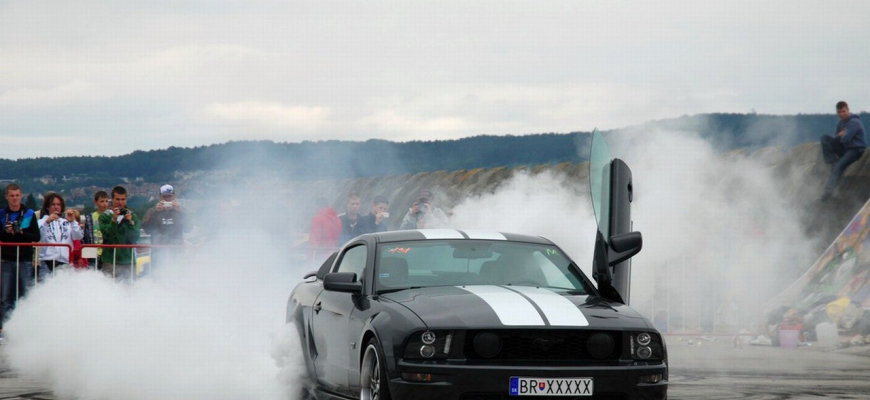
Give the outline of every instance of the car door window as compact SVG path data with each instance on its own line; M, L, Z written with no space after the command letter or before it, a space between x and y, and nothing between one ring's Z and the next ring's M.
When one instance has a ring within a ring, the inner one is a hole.
M357 274L357 281L362 277L366 262L367 252L365 245L361 245L352 248L346 251L336 269L334 272L353 272Z

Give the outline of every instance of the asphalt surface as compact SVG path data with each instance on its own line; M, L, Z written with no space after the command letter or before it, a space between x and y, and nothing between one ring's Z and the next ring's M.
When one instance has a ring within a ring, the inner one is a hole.
M866 346L835 350L826 350L815 347L784 348L761 346L748 346L737 349L729 339L720 337L713 342L697 339L667 337L670 365L669 399L775 399L779 400L796 399L870 399L870 346ZM688 345L690 339L694 344Z
M870 399L870 346L857 347L832 351L809 347L791 349L774 347L752 346L737 348L725 337L714 341L701 340L685 337L667 337L671 370L669 396L670 400L691 399L747 399L770 400ZM49 383L20 377L10 369L0 345L0 399L55 400Z
M0 399L47 400L56 399L47 383L36 380L18 377L14 372L10 371L5 355L0 355ZM3 348L0 348L1 353Z

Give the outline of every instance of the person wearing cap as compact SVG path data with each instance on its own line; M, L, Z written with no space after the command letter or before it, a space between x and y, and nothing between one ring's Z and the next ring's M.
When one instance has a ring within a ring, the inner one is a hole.
M142 227L145 232L150 235L150 244L158 246L179 246L184 245L183 233L185 216L183 208L176 198L174 187L168 184L160 187L159 192L160 198L156 205L147 211L143 218ZM162 267L170 263L181 254L179 248L158 248L152 248L151 255L151 269Z
M368 214L359 218L358 229L357 227L358 234L372 233L377 232L383 232L388 230L387 223L389 216L388 208L389 202L386 197L378 195L373 199L371 213Z

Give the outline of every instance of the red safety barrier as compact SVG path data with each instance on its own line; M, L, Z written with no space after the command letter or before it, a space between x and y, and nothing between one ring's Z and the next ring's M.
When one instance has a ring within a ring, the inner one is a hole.
M69 244L57 243L18 243L0 242L0 247L15 247L19 248L16 255L14 280L15 294L14 299L9 299L12 303L10 310L15 308L15 305L22 296L21 290L22 282L25 290L39 282L39 273L40 267L39 252L36 248L32 259L26 260L22 260L20 254L20 247L27 247L35 248L44 247L67 247L69 254L68 262L72 263L73 246ZM124 245L94 244L84 244L81 248L115 248L152 249L190 249L200 247L189 245L156 245L146 244ZM33 269L33 277L31 281L21 282L21 265L22 261L30 262ZM145 272L145 267L143 264L143 271L139 271L137 263L137 258L135 255L131 260L131 267L130 282L137 278L141 272ZM97 269L96 261L93 266L89 264L87 269ZM89 259L97 259L96 250L93 257L82 257ZM116 276L116 272L113 268L112 274L113 280ZM0 307L0 319L5 310ZM113 258L112 263L113 267L117 266ZM52 265L52 272L56 265ZM0 277L0 284L2 284L2 277ZM2 331L2 326L0 326L0 331Z
M19 248L18 254L16 258L16 279L21 272L17 270L20 268L20 247L66 247L68 250L68 258L71 257L73 250L73 246L69 244L57 243L10 243L0 242L0 247L15 247ZM31 261L35 269L35 279L38 279L39 267L39 252L35 250L33 259Z
M21 262L20 247L31 247L35 248L42 247L66 247L71 255L74 246L68 244L56 243L16 243L0 242L0 248L5 247L17 247L16 253L15 268L14 281L13 285L15 289L15 294L14 299L7 299L13 302L11 309L13 309L18 300L21 296ZM24 282L25 288L33 286L39 279L39 252L37 249L31 259L23 261L30 262L33 269L33 279L28 282ZM5 317L1 314L6 312L5 307L0 307L0 318ZM2 273L0 273L0 284L5 285L2 281ZM0 295L8 295L0 290ZM6 301L6 299L0 298L0 301Z
M115 249L146 249L150 252L147 254L137 254L131 259L130 264L131 271L130 276L130 283L143 273L147 273L146 269L151 265L142 265L142 271L139 270L140 265L137 264L138 257L151 256L150 250L155 249L194 249L200 247L196 245L164 245L142 244L82 244L83 254L82 258L96 258L96 253L93 257L85 257L85 249L91 248L102 249L110 248ZM102 263L107 263L112 265L112 275L113 279L117 278L117 252L113 252L113 260L109 260L99 257Z

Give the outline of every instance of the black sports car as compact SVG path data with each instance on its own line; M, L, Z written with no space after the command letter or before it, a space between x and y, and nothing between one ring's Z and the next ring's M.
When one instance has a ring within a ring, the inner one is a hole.
M316 398L489 400L525 396L596 399L666 399L668 370L665 341L650 321L622 303L629 293L623 284L625 272L616 268L641 248L639 232L605 235L599 229L594 266L598 289L560 248L544 238L514 234L460 230L423 230L386 232L362 235L348 243L294 289L287 304L287 322L296 325L302 345L302 353ZM620 209L615 191L607 214L611 216ZM616 232L618 224L610 223L608 232Z

